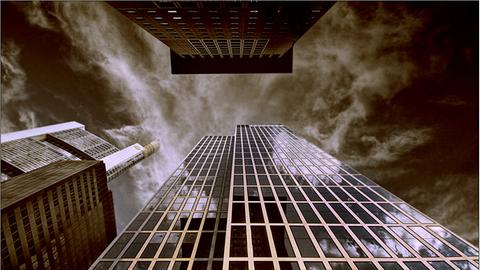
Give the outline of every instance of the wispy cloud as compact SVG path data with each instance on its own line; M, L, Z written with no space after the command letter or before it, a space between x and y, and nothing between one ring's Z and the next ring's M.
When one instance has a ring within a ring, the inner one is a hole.
M27 78L25 73L20 64L19 59L21 50L14 42L5 41L2 43L1 60L1 68L2 72L1 77L2 88L1 101L2 113L1 129L2 133L13 131L21 124L21 128L32 128L36 126L35 113L25 106L22 106L22 102L28 99L28 94L25 88ZM19 108L9 115L7 115L7 112L12 112L11 108Z

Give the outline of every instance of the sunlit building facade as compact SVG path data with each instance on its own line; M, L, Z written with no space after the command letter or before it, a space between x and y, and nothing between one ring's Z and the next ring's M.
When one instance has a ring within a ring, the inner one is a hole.
M105 140L86 130L84 125L77 122L67 122L63 123L3 134L0 139L1 143L0 150L2 181L31 171L61 160L100 160L104 162L107 170L107 179L112 180L127 169L153 153L157 148L156 142L143 146L137 143L123 149L119 149Z
M96 258L115 237L116 232L112 194L108 189L105 167L101 161L68 160L52 163L40 168L2 182L1 189L1 269L87 269Z
M364 269L409 270L478 269L478 249L355 170L310 143L282 125L238 125L234 136L207 136L200 141L145 207L92 265L91 269L318 269Z
M292 72L292 49L296 41L314 24L325 14L334 3L333 1L146 1L142 2L130 1L109 1L108 3L145 30L171 48L171 65L173 74L198 73L279 73Z

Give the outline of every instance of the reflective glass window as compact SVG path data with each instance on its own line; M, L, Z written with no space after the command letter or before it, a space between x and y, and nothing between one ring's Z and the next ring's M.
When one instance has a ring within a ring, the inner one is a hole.
M469 256L478 256L478 251L473 248L466 243L462 240L454 235L450 233L441 227L437 226L428 227L437 234L455 247L466 255Z
M377 217L381 222L388 224L393 224L398 223L395 221L382 210L374 204L372 203L367 203L362 205L367 208L369 211L371 213Z
M344 227L336 226L334 226L330 227L335 236L341 244L350 257L360 257L362 258L367 257L366 255L360 247L356 242L345 229Z
M390 249L391 251L395 253L396 256L401 258L406 257L414 257L410 252L383 227L369 227Z
M342 204L336 203L331 203L330 205L341 218L345 223L353 224L357 224L359 223L353 216Z
M405 265L411 270L428 270L428 269L423 263L419 262L405 262Z
M396 218L402 223L406 223L409 224L414 223L410 218L405 215L400 211L392 205L387 203L383 203L378 205L380 206L395 217Z
M403 268L395 262L380 262L380 264L384 270L403 270Z
M468 261L464 260L461 260L457 261L452 261L454 264L462 270L478 270L478 267L476 266L472 263Z
M377 268L373 263L369 262L357 262L355 263L354 263L358 270L376 270Z
M347 204L346 204L358 218L360 218L361 221L366 224L378 224L378 222L373 218L358 204L355 204L349 203Z
M411 230L415 232L415 233L426 241L434 248L438 251L444 256L448 257L452 257L459 256L459 254L458 253L435 237L423 228L421 227L410 227Z
M314 205L317 210L321 216L325 221L328 224L334 224L339 223L338 219L335 216L326 205L327 204L321 203L315 203Z
M318 226L311 226L310 228L312 231L325 256L328 257L342 257L341 253L338 249L336 245L324 227Z
M278 258L279 257L295 257L295 255L289 239L288 235L284 226L271 226L272 236L274 240L274 243Z
M289 228L291 228L294 238L300 251L302 257L319 257L319 256L307 232L304 227L296 226L292 226Z
M170 258L172 257L180 237L181 233L180 233L172 232L174 233L170 233L170 234L165 245L164 246L161 253L160 253L159 257L164 258Z
M364 245L370 252L374 257L379 258L391 257L385 250L370 234L365 228L356 226L355 227L351 226L352 227L349 227L352 231Z
M363 195L356 189L352 187L344 187L345 191L352 196L358 201L363 202L365 201L369 201L370 200Z
M397 205L397 206L412 216L421 223L434 223L430 219L426 217L422 214L407 204L405 203L400 203L395 205Z
M390 227L391 230L396 234L413 249L422 257L437 257L437 255L432 251L424 245L405 229L402 227Z
M332 269L333 270L351 270L351 268L347 262L331 262L329 263Z
M325 268L322 262L306 262L304 263L307 270L324 270Z
M434 262L429 262L430 265L437 270L452 270L453 268L446 263L447 262L441 261L432 261Z
M304 217L307 223L320 223L320 221L315 213L309 204L305 203L299 203L298 206Z
M293 204L291 203L281 203L281 206L289 223L302 223L302 222Z

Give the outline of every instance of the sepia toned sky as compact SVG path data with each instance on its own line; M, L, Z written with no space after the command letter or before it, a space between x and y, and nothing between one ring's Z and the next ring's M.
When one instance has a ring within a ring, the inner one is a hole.
M118 229L123 228L203 135L233 135L235 124L282 123L375 181L474 244L478 244L478 32L478 2L336 3L294 46L294 70L293 74L170 75L169 48L103 2L60 3L1 2L1 44L2 92L1 133L68 121L77 121L85 124L87 129L122 147L138 142L144 144L158 138L161 151L110 184L114 197Z

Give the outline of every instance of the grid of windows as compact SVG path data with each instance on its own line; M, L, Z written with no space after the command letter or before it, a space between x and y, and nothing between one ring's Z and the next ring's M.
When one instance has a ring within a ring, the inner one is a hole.
M367 178L303 139L296 136L287 128L275 125L265 126L237 126L232 169L230 202L228 219L224 269L412 269L478 269L474 260L478 258L478 250Z
M85 154L92 159L98 160L103 158L120 150L114 146L106 141L95 135L87 131L80 128L78 128L48 134L47 141L51 138L53 144L59 140L61 142L56 144L58 147L63 148L65 143L69 146L74 147L76 150Z
M229 136L207 136L202 139L145 207L131 222L123 233L113 241L92 267L94 269L168 269L186 269L191 266L195 269L221 269L223 264L229 192L230 188L229 184L232 144L233 138Z
M108 191L104 165L100 162L84 161L65 161L46 166L40 169L17 177L2 184L1 247L2 269L64 269L73 265L77 268L87 268L103 250L116 234L114 218L112 193Z
M286 127L279 125L237 125L235 137L207 136L202 139L147 205L132 221L125 230L103 253L90 269L303 269L366 269L407 270L478 269L478 249L452 233L358 172L296 135Z
M33 139L27 138L1 144L0 154L2 162L2 170L6 175L13 176L36 169L57 161L69 159L57 150Z
M296 40L305 32L332 6L333 2L322 2L318 1L297 3L279 2L231 1L170 1L156 2L144 2L140 4L131 2L110 2L110 4L131 20L160 40L181 56L200 57L212 57L237 56L260 57L264 55L280 57L291 48Z

